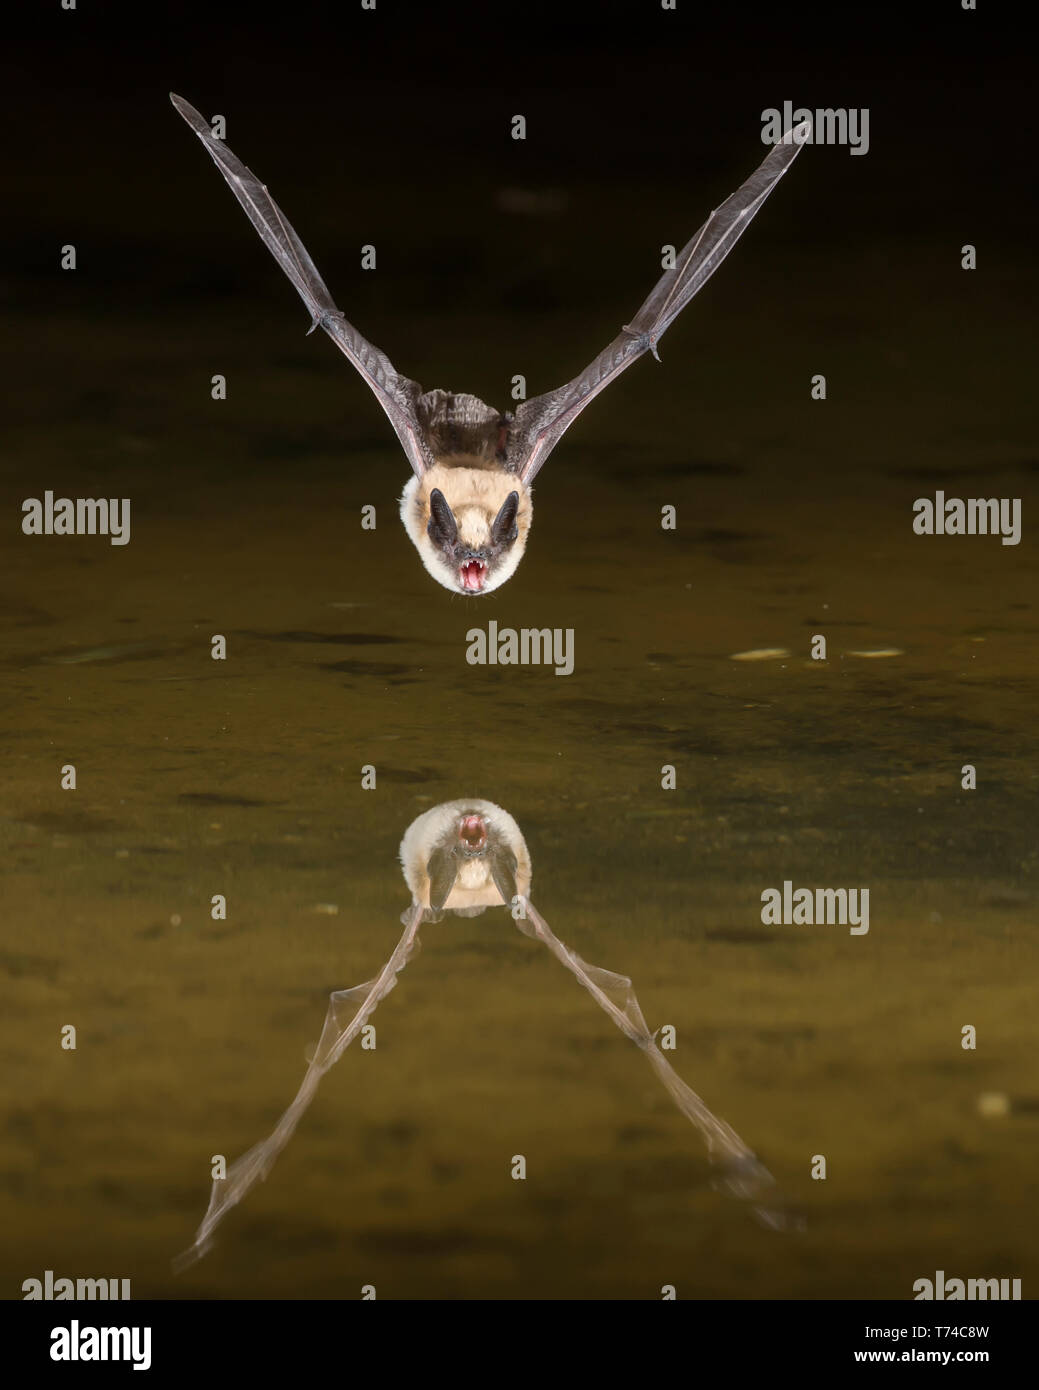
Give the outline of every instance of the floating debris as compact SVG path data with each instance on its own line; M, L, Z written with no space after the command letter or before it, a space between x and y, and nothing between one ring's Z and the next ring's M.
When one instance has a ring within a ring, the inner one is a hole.
M323 915L336 916L339 912L339 908L338 904L325 902L314 904L313 911L318 914Z
M730 659L738 661L759 661L789 659L791 654L787 648L762 648L749 650L731 654Z
M986 1092L979 1095L977 1101L978 1113L987 1118L1001 1118L1006 1116L1010 1113L1011 1105L1009 1097L1005 1093L995 1092Z
M868 659L894 657L906 654L903 650L895 647L880 647L876 648L847 651L846 656Z
M160 655L166 650L160 644L149 641L104 645L78 651L43 656L39 659L45 664L78 664L102 661L141 660Z

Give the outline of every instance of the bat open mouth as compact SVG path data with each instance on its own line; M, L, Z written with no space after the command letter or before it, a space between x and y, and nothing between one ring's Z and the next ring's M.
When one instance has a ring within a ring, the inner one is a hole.
M463 590L469 592L481 592L486 579L488 570L487 565L479 559L473 558L462 564L459 568L459 582Z
M459 838L469 852L478 853L485 848L487 840L487 827L483 817L476 815L468 815L461 818L459 829Z

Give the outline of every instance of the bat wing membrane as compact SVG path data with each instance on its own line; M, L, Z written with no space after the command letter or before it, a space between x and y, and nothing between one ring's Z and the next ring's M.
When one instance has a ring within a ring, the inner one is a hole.
M367 382L388 417L416 475L421 476L431 463L415 413L415 403L421 387L396 372L386 355L366 340L345 318L338 309L304 245L265 187L222 141L215 138L202 115L182 98L171 93L172 104L200 139L262 239L300 295L312 318L311 332L319 324Z
M557 443L585 406L636 359L649 350L656 357L656 344L680 312L700 290L728 254L801 149L811 129L807 120L777 143L751 177L714 212L680 252L675 267L665 272L633 319L581 374L562 387L528 401L518 409L509 434L508 465L529 485Z

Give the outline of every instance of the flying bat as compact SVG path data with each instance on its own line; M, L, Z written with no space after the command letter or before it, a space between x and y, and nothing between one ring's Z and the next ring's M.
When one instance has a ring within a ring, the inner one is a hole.
M397 373L390 360L359 333L337 308L304 245L266 189L190 104L171 92L171 102L200 139L259 234L303 300L312 318L310 333L320 325L364 378L391 422L413 471L399 503L402 521L428 572L445 588L468 595L489 594L513 576L524 553L532 519L531 485L553 448L587 404L640 356L649 351L658 361L657 344L669 326L720 265L799 152L811 129L808 120L785 134L746 182L707 219L663 274L634 318L585 370L562 387L524 402L514 413L498 411L474 396L436 389L424 393L419 384Z
M191 1245L174 1263L179 1272L209 1252L217 1226L258 1180L264 1180L316 1094L319 1082L361 1032L379 1004L396 986L398 976L419 948L419 928L447 916L476 917L489 908L507 908L519 930L547 948L643 1054L680 1111L699 1132L718 1171L716 1186L747 1202L760 1222L775 1230L796 1229L803 1223L772 1190L775 1180L753 1152L726 1122L715 1115L669 1064L646 1023L629 978L589 964L560 941L530 899L532 861L520 828L509 813L484 798L443 802L420 815L406 830L398 853L412 903L400 916L404 931L390 957L373 978L354 988L332 992L320 1038L296 1095L270 1134L230 1165L224 1177L213 1180L208 1208Z

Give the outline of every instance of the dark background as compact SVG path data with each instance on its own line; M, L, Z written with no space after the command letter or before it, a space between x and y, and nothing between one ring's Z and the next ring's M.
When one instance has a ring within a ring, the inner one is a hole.
M274 272L165 98L172 87L203 111L228 117L228 143L273 186L337 294L359 318L386 293L380 276L355 275L356 246L369 239L398 253L392 307L499 307L520 315L603 297L605 285L590 265L605 253L620 304L646 284L645 268L632 260L644 184L665 188L683 227L698 225L706 196L723 197L760 152L760 110L767 105L870 107L870 153L851 158L846 149L815 149L775 201L773 230L824 256L888 236L909 245L936 235L981 243L986 262L1004 246L1030 240L1036 185L1028 163L1032 126L1025 47L1008 14L991 5L966 13L956 4L768 7L702 5L683 0L672 14L654 2L404 5L384 0L370 13L356 3L279 6L93 5L63 13L56 2L13 24L1 62L7 119L4 290L9 306L43 314L79 295L92 313L134 305L154 317L165 304L255 290L271 313L280 303ZM615 194L605 223L571 208L553 264L528 226L511 235L491 200L497 186L563 187L598 182ZM81 247L81 275L54 276L55 244L72 239ZM529 119L526 142L508 138L514 112ZM482 348L456 370L479 374Z
M135 1296L351 1296L370 1277L391 1297L654 1296L667 1278L696 1297L900 1297L936 1270L1034 1278L1035 1140L1036 658L1033 59L1005 12L936 6L539 5L96 6L49 3L5 20L0 488L5 760L4 1056L18 1101L0 1138L7 1294L41 1271L133 1276ZM807 147L732 255L662 344L663 367L642 360L582 415L538 478L532 542L515 580L485 601L447 595L424 574L393 513L408 468L377 404L307 316L167 93L228 118L227 144L271 186L347 316L411 378L504 405L514 372L538 393L573 377L629 318L658 276L661 243L681 244L762 159L760 111L778 105L870 108L870 153ZM754 1148L810 1217L803 1243L775 1241L711 1189L703 1150L623 1038L500 915L444 924L381 1011L378 1082L359 1053L336 1069L272 1176L229 1221L219 1251L184 1280L169 1275L204 1211L211 1153L239 1154L267 1132L294 1089L330 991L367 978L393 947L406 897L394 858L405 825L431 803L473 793L504 805L524 829L535 865L534 902L584 959L631 975L650 1024L676 1022L682 1074ZM762 927L760 890L785 881L872 886L870 936ZM576 674L466 666L466 628L489 621L576 629ZM44 491L133 498L133 541L21 536L20 502ZM1023 498L1024 542L914 536L911 505L935 491ZM501 1180L500 1155L538 1146L540 1174L521 1197ZM70 1017L84 1036L72 1067L53 1039ZM56 767L69 758L82 770L75 798L58 790ZM207 903L230 882L231 920L212 923ZM832 1155L833 1181L807 1178L812 1153ZM536 195L532 214L508 211L508 189ZM379 764L379 794L359 791L360 766ZM958 1048L965 1020L985 1039L977 1055ZM984 1090L1006 1101L1002 1120L978 1112ZM378 504L378 531L360 532L358 507ZM227 664L208 659L215 632L231 639ZM786 652L782 660L733 662L750 648ZM678 506L679 531L661 532L660 505ZM831 641L827 663L808 659L817 632ZM966 761L979 765L979 791L959 787ZM661 765L678 767L678 791L661 792ZM978 246L978 271L960 270L963 243ZM227 374L228 400L210 400L212 374ZM378 246L377 274L358 264L366 242ZM59 247L72 242L80 265L63 274ZM816 372L830 383L825 405L808 394ZM513 114L527 116L527 141L509 139Z
M198 390L228 359L236 333L249 333L258 364L289 365L300 379L347 394L338 415L308 398L264 417L273 395L243 373L219 421L244 449L251 478L276 482L290 452L306 447L308 470L321 450L394 441L326 343L302 342L303 312L167 98L169 89L228 121L227 144L268 183L310 250L341 308L409 377L507 406L507 382L521 370L533 395L571 377L635 310L659 271L659 245L682 242L762 157L760 110L791 100L796 105L870 108L870 153L812 146L724 272L669 338L668 352L690 343L702 354L691 402L699 412L719 393L710 376L711 345L736 323L746 351L726 367L792 392L826 362L783 358L797 315L814 313L838 352L871 332L870 363L915 334L938 350L915 354L896 385L865 368L882 394L908 397L992 370L1001 356L1013 382L1022 358L1013 336L988 338L964 316L962 342L923 319L937 296L1017 305L1036 203L1029 153L1033 119L1025 48L1006 14L940 5L776 8L642 3L485 5L303 4L291 7L114 5L40 10L15 18L1 60L7 123L2 297L7 311L8 455L22 447L18 432L72 418L170 443L134 469L139 493L148 467L175 474L184 497L215 482L194 445L169 439L177 418L189 421L175 367L190 352L199 360ZM625 407L609 393L571 434L576 441L614 436ZM78 492L83 458L67 444L48 461L52 485ZM509 214L502 201L514 189L563 198L555 214ZM958 249L967 240L979 246L980 272L962 277ZM78 272L57 272L60 245L77 245ZM377 245L379 273L360 271L359 247ZM510 118L527 116L527 141L510 139ZM832 422L851 399L847 387L833 394ZM847 363L855 390L869 389L861 367ZM814 485L796 473L786 479L792 494ZM866 317L851 303L856 289L871 308ZM858 433L845 417L835 438Z

